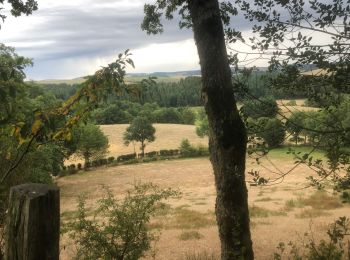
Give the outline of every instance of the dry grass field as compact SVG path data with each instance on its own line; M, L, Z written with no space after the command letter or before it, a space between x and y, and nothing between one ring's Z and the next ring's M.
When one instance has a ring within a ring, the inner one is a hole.
M196 135L195 130L195 125L165 124L152 124L156 129L156 134L155 132L156 139L155 141L146 145L145 152L154 151L158 151L162 149L178 149L183 138L189 139L191 143L195 145L201 144L207 146L208 141L207 138L200 138ZM123 154L134 153L134 146L131 142L128 147L123 144L123 134L128 126L128 124L120 124L118 125L100 125L101 129L108 137L110 145L109 150L110 155L115 156L115 157ZM140 151L140 143L135 143L135 148L137 153L141 152Z
M313 107L308 107L304 106L305 100L303 99L300 99L296 100L292 100L295 101L296 103L296 105L289 105L289 103L291 100L277 100L277 104L278 104L280 110L280 114L286 117L288 117L294 112L300 112L317 111L320 109Z
M156 138L155 142L147 144L146 147L145 152L156 151L163 149L177 149L184 138L190 139L191 144L196 145L203 145L207 146L208 140L207 138L200 138L195 134L195 125L167 124L152 124L156 129ZM128 124L116 124L114 125L101 125L101 130L105 133L109 140L110 147L108 156L118 157L120 155L132 153L136 152L140 153L140 143L132 143L128 146L125 146L123 142L123 134L128 126ZM288 117L292 112L303 111L317 111L317 108L303 106L305 101L306 100L301 99L296 101L296 106L290 106L287 105L290 100L278 100L277 102L279 106L281 115ZM68 164L82 162L82 159L73 157L65 163ZM199 109L199 107L193 107L194 112Z
M214 212L216 196L212 168L208 158L189 159L161 161L149 163L111 167L105 167L57 179L57 182L61 189L61 212L63 221L69 220L75 214L77 205L77 196L86 194L88 208L96 207L96 202L102 195L102 185L108 185L117 197L123 197L127 189L131 188L135 182L151 182L165 188L169 187L180 190L182 194L180 198L170 200L165 202L166 210L152 219L150 227L154 232L160 232L160 237L154 248L155 259L204 259L210 258L189 258L195 254L211 255L218 258L220 247ZM276 185L261 187L251 186L247 182L248 188L251 219L251 229L256 259L271 259L279 242L297 241L301 243L305 232L313 231L313 237L317 240L325 238L328 225L339 217L350 215L350 206L341 203L339 198L328 192L324 193L317 192L312 188L305 188L306 177L315 173L305 166L299 166ZM194 126L186 125L155 124L156 130L156 142L147 145L146 151L157 151L161 149L177 149L183 138L188 138L193 145L206 145L209 140L197 137ZM286 172L294 167L294 161L285 148L271 151L269 157L262 160L262 164L257 165L253 157L247 159L247 172L251 170L258 170L264 177L272 179L277 176L274 172ZM127 125L104 125L100 127L110 140L110 156L116 156L134 152L134 147L131 143L128 147L123 144L122 137ZM302 100L298 100L296 106L286 106L288 100L279 101L280 110L287 116L292 111L309 111L315 109L304 107ZM74 256L75 248L67 236L63 236L61 243L62 249L60 259L70 259ZM323 157L322 153L318 152L313 157ZM139 152L139 147L136 143L136 151ZM302 148L303 153L309 148ZM153 259L150 254L146 259ZM251 177L247 175L248 182Z
M203 145L207 146L208 142L208 138L201 138L196 135L194 125L168 124L152 124L156 129L156 134L155 132L156 139L155 141L146 145L145 152L156 151L163 149L178 149L182 140L186 138L190 140L191 144L196 145ZM128 147L124 145L123 138L123 134L128 126L128 124L117 124L115 125L101 125L100 127L109 140L109 152L108 156L114 156L115 158L120 155L134 153L134 148L137 153L140 153L140 143L135 143L135 147L131 142ZM74 158L74 157L66 162L66 164L82 162L82 158Z
M180 198L166 201L166 212L153 218L150 226L153 231L161 231L160 238L155 247L155 259L191 259L187 256L196 253L204 253L218 255L220 247L214 212L216 194L212 169L208 158L189 159L160 161L149 163L111 167L105 167L57 179L57 182L61 189L61 212L63 221L70 219L75 213L77 205L77 197L83 194L87 195L87 208L93 208L102 194L101 185L108 185L118 197L122 197L127 189L131 188L135 182L151 182L165 188L170 187L180 190L182 194ZM316 240L325 237L328 224L341 216L350 215L350 206L341 204L338 198L329 193L317 193L313 188L305 188L305 178L314 173L305 166L299 166L279 184L267 187L248 186L252 234L256 259L271 259L273 253L279 242L300 241L304 233L312 230ZM157 124L157 141L147 146L146 151L177 148L183 138L187 138L194 144L205 144L208 140L198 138L194 131L194 126ZM294 160L286 153L286 149L272 150L268 160L264 159L262 165L257 165L254 159L248 157L247 170L259 170L263 176L271 179L277 176L271 172L276 172L275 166L281 171L286 172L294 166ZM127 125L118 125L114 126L100 126L111 141L110 154L115 156L125 153L133 152L133 147L125 147L122 143L122 133ZM61 259L72 259L75 249L74 244L64 235L61 242ZM153 259L150 255L145 259ZM319 152L316 156L321 157Z

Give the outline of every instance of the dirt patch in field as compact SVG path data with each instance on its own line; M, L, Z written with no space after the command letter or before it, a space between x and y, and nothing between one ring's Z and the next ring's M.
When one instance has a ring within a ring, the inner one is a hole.
M208 252L218 254L220 247L214 212L216 195L211 164L207 158L162 161L146 164L128 165L102 168L58 179L57 182L61 189L61 212L68 215L76 209L76 197L81 194L87 194L88 207L93 207L101 194L101 185L108 185L117 196L121 196L137 181L154 183L162 187L170 187L181 190L182 194L181 199L175 199L165 202L170 205L172 213L163 217L164 223L159 223L154 219L155 225L162 227L160 239L156 246L156 259L184 259L186 254L196 252ZM262 187L248 186L252 233L256 259L270 259L276 247L280 241L288 242L292 240L296 240L312 227L316 239L323 237L328 225L340 216L349 215L350 207L337 204L331 194L323 195L315 194L313 189L304 189L305 178L312 173L308 168L300 166L289 175L285 177L282 183L269 187ZM262 167L249 158L247 165L247 170L252 169L259 170L264 177L272 179L276 177L266 160ZM278 159L270 158L282 171L286 171L294 166L293 160L281 155ZM61 253L61 259L70 259L74 253L74 247L68 246ZM326 198L330 205L336 205L329 208L315 208L311 203L323 203L317 200ZM189 215L195 216L196 222L191 226L183 220ZM195 239L181 239L186 234L197 234ZM72 242L65 237L62 241L62 245L68 245Z

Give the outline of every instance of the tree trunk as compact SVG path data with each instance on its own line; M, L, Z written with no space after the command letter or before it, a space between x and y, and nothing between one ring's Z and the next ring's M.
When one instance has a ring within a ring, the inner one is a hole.
M91 156L89 152L85 152L84 155L84 164L87 165L90 163L90 158Z
M227 56L223 28L220 16L218 0L187 0L193 25L194 36L200 60L202 79L202 96L209 123L209 139L210 159L213 167L217 194L216 205L216 215L221 243L221 259L245 259L249 260L254 258L249 225L249 216L247 196L247 190L245 182L245 162L247 138L245 126L239 115L235 100L231 78L231 71Z
M59 260L60 217L59 190L56 186L39 184L25 184L17 186L11 188L10 192L9 207L6 225L5 240L5 260L37 260L41 259L50 260Z
M144 150L145 148L144 141L141 141L141 146L142 158L144 158Z

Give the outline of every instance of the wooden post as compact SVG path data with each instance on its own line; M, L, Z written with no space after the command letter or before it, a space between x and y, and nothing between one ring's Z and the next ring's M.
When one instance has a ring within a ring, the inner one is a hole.
M59 188L53 185L35 184L26 184L12 187L10 191L8 215L6 224L5 239L5 260L59 260L60 218L59 193Z

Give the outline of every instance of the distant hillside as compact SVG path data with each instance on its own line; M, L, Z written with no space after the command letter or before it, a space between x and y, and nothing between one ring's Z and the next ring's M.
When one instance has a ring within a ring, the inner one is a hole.
M86 80L82 77L77 77L79 78L69 79L49 79L45 80L35 81L35 83L40 84L69 84L67 85L79 84L85 81Z
M201 74L200 70L190 70L186 71L164 72L142 73L130 73L126 75L126 83L133 83L138 82L149 77L157 77L156 82L177 82L184 78L192 76L200 76ZM84 82L84 77L80 77L72 79L53 79L34 81L39 84L66 84L70 85L77 84ZM312 71L316 69L314 65L304 65L302 68L303 71ZM267 71L267 67L255 67L255 73L264 73Z
M127 77L150 77L148 76L157 77L181 77L196 76L200 76L201 73L200 70L192 70L188 71L184 71L168 72L162 72L144 73L131 73L127 74Z
M191 76L200 76L200 70L195 70L191 71L186 71L168 72L164 72L142 73L133 73L127 74L126 78L126 82L132 83L140 81L149 77L157 77L156 81L161 82L178 82L180 79ZM84 82L84 77L77 77L79 78L69 79L49 79L45 80L35 81L35 83L42 84L66 84L70 85L77 84Z

